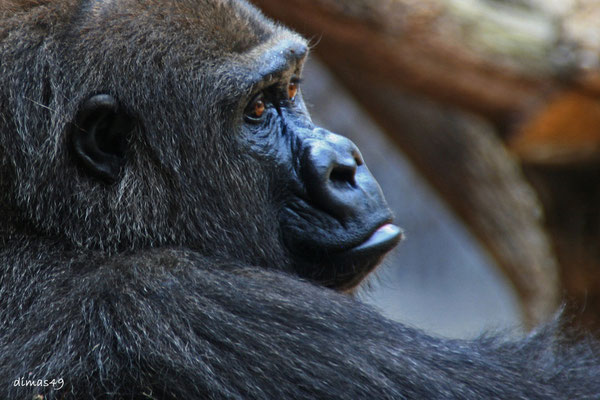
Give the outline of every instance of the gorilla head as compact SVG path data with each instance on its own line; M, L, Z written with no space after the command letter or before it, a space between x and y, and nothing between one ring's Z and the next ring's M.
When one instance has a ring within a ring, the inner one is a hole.
M206 255L287 270L331 287L346 289L356 285L400 239L399 229L391 224L391 216L380 191L354 143L313 124L307 112L299 86L308 48L304 39L266 20L242 1L172 0L164 2L120 0L116 1L84 1L82 6L69 1L28 3L21 6L29 22L22 27L18 15L2 22L3 54L9 49L36 49L3 58L1 79L2 135L14 137L4 143L2 172L11 210L20 225L27 224L41 234L64 239L74 246L111 252L159 246L184 246Z

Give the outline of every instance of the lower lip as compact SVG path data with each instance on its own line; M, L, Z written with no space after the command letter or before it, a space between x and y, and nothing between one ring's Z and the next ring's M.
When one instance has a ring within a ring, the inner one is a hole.
M396 245L403 237L403 233L400 228L392 224L385 224L376 230L367 240L351 250L354 253L358 252L362 253L367 252L371 252L388 251Z

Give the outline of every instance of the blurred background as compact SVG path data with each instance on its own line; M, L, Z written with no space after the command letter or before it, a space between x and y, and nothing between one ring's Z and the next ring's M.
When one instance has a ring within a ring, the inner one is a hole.
M485 330L526 331L546 320L565 302L570 323L600 335L600 0L253 0L266 14L310 38L313 49L302 83L303 95L316 122L355 141L379 183L407 236L360 292L360 296L392 318L439 335L454 337L473 337Z

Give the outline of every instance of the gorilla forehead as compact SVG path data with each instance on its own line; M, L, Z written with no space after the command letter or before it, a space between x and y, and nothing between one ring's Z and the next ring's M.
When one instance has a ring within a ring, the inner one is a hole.
M124 33L134 28L139 35L147 34L151 36L164 35L171 37L175 34L185 41L192 40L206 50L211 49L218 53L243 53L282 33L286 35L287 30L275 24L266 18L254 7L244 0L67 0L60 1L43 0L0 0L0 33L4 28L10 30L11 21L26 26L30 22L35 24L38 33L46 34L58 25L62 30L66 26L71 25L82 30L78 31L97 34L97 28L102 28L105 37L113 36L115 40ZM70 24L64 23L71 20Z
M143 32L154 34L167 33L171 35L174 29L178 29L180 37L193 40L202 45L203 49L212 49L220 53L242 53L267 41L282 30L243 0L167 0L163 1L153 0L92 0L82 3L83 18L105 27L107 23L117 28L121 23L124 28L134 25Z
M215 88L215 99L225 94L233 98L244 95L262 79L290 67L307 53L307 41L299 35L266 19L255 7L242 0L166 0L157 5L156 1L132 0L95 0L81 4L72 29L73 49L75 53L86 54L86 61L94 61L92 65L102 65L105 55L110 55L122 60L131 60L120 64L122 68L139 70L142 66L160 59L173 72L179 70L183 80L202 78L206 84ZM198 75L193 71L202 71L211 70L212 78L203 74ZM213 80L213 84L208 84L207 78ZM155 74L157 66L152 67Z
M290 61L276 55L286 55L285 47L300 49L297 55L306 53L307 43L302 37L268 20L253 6L242 0L89 0L0 0L0 39L7 38L10 32L25 31L27 36L16 35L10 42L17 47L23 38L32 43L43 41L48 44L57 41L62 42L62 49L52 46L44 47L51 52L52 48L77 64L80 72L89 67L99 72L105 70L115 76L115 69L134 69L138 80L140 69L149 64L156 71L155 61L168 66L171 71L179 70L193 79L193 69L209 61L211 70L217 74L225 72L228 81L241 79L236 87L240 90L230 93L235 96L245 92L246 88L238 84L246 81L251 88L257 78L256 74L269 75L267 70L257 71L257 64L265 68L265 61L277 70L277 65ZM107 66L105 60L113 57L123 61L117 65ZM219 65L226 65L225 71L220 71Z

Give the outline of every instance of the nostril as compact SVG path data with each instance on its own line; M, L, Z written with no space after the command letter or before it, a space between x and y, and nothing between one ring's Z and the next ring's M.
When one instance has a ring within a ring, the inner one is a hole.
M353 165L338 165L333 168L330 172L329 176L329 180L333 183L340 184L348 184L351 186L356 186L355 178L356 168L356 164Z

